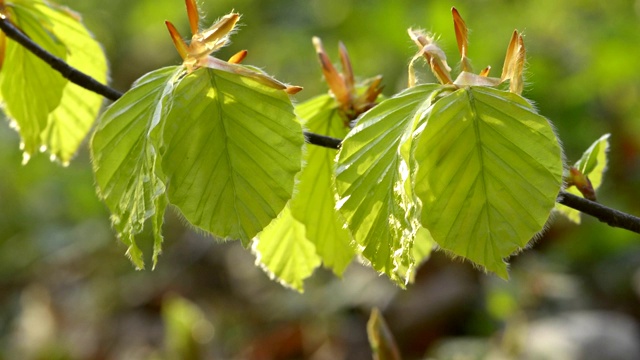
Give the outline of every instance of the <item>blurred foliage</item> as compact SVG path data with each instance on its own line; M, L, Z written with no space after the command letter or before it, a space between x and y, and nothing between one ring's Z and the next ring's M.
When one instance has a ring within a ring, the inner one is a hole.
M635 335L640 314L640 237L585 217L578 227L559 217L530 249L511 260L511 280L507 283L437 253L418 271L415 284L404 292L371 271L352 263L341 280L322 270L305 284L306 293L300 296L271 281L254 263L253 257L236 242L220 244L185 227L175 212L168 214L165 229L166 246L156 271L135 272L109 226L107 211L96 197L86 146L67 169L48 162L44 155L35 156L27 166L21 167L17 133L0 125L0 315L0 359L165 359L188 346L164 340L180 331L201 358L274 359L371 359L365 327L370 308L379 306L405 359L515 358L544 344L556 344L572 328L613 331L608 325L626 330L605 344L615 344L631 360L638 344L621 343L625 334ZM640 215L640 24L640 1L464 0L455 4L473 31L469 52L478 69L492 63L497 74L513 28L525 30L528 53L528 80L524 93L556 126L570 164L578 160L583 150L604 133L611 133L610 164L597 198L606 205ZM327 45L343 40L360 75L384 75L386 97L406 87L406 64L415 51L405 29L420 26L443 35L440 42L452 60L457 57L450 13L452 3L431 1L293 0L206 1L207 25L233 9L243 14L243 28L219 57L226 58L241 49L250 50L246 63L259 66L280 79L306 88L296 97L301 101L326 91L310 37L321 36ZM182 0L70 0L62 2L83 14L85 23L107 50L113 86L126 91L134 80L151 69L180 62L162 21L170 18L185 34L188 27ZM552 326L555 343L535 335ZM590 358L565 346L566 358ZM191 322L206 324L204 330L185 329L183 324ZM149 233L143 245L149 254L153 242ZM602 326L597 314L605 314L611 321ZM337 58L335 46L327 46L330 57Z

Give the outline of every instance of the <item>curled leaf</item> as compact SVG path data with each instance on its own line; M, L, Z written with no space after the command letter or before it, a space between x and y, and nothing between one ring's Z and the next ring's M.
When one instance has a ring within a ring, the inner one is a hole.
M567 186L575 186L585 198L596 202L595 190L591 182L588 177L575 167L569 167L569 176L567 180Z
M595 201L596 197L595 193L602 183L604 173L607 166L607 152L609 148L609 140L610 134L605 134L593 143L583 154L580 160L571 167L569 173L565 179L567 186L566 191L572 194L584 197ZM555 209L576 224L580 224L580 212L564 205L557 203Z
M471 66L467 57L468 39L468 29L464 21L455 7L452 8L452 13L454 21L454 27L459 51L461 55L461 65L462 71L468 72L472 71Z
M521 94L523 89L523 72L526 52L525 50L523 36L515 30L513 34L508 47L502 74L501 79L503 81L510 80L510 92Z
M453 82L450 74L451 68L447 65L446 56L440 47L437 46L433 37L421 30L414 30L410 28L408 31L410 37L421 49L411 62L416 60L420 56L424 56L432 71L441 84L452 84Z

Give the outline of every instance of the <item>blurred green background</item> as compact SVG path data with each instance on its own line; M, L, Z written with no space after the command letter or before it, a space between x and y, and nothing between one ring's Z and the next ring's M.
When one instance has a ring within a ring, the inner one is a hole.
M369 269L353 263L342 280L321 269L307 283L307 292L301 295L279 286L254 265L254 257L235 242L223 244L190 228L172 210L167 213L164 253L156 270L135 272L110 228L108 214L95 195L86 145L67 169L51 163L41 154L22 167L18 136L4 122L0 134L0 359L370 359L365 326L371 307L379 306L407 359L640 359L640 236L584 218L580 227L558 218L529 249L511 259L511 280L506 282L438 253L419 270L415 283L404 292ZM283 81L306 87L295 99L302 101L326 91L310 37L321 36L331 57L337 60L337 41L342 40L349 50L356 74L363 78L383 74L387 97L406 87L406 65L416 49L406 34L407 27L420 27L441 34L440 42L453 64L458 56L449 7L456 6L471 29L470 55L478 70L491 63L494 75L500 73L506 47L514 27L525 32L528 57L526 96L535 102L541 113L553 121L571 164L598 136L611 132L610 165L598 197L603 204L640 215L640 0L527 0L408 1L358 0L218 0L205 2L206 24L234 9L243 14L242 26L230 46L217 53L223 59L244 48L250 51L245 63L259 66ZM189 31L183 0L70 0L61 2L78 11L108 53L113 87L124 91L144 72L180 62L162 21L171 20L185 35ZM423 67L419 77L426 82L434 80Z

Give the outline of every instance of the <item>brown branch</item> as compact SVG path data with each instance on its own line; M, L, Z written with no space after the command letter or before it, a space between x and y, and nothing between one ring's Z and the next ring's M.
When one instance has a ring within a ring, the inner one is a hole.
M65 78L75 84L100 95L110 100L115 101L122 97L123 93L99 82L90 76L69 65L63 60L50 53L33 41L25 34L14 25L5 17L0 16L0 28L7 36L21 45L48 64ZM307 142L312 144L329 148L338 149L342 140L314 133L305 132L304 135Z
M0 28L7 36L20 44L44 61L70 81L88 90L101 95L108 99L115 101L120 98L123 94L70 66L63 60L49 53L14 26L9 20L0 15ZM559 195L557 202L597 218L613 227L622 228L640 234L640 218L605 206L595 202L562 191ZM343 140L310 132L304 132L306 142L315 145L338 150Z
M606 223L611 226L625 229L640 234L640 218L605 206L599 203L572 194L562 191L558 197L557 202L564 205L577 210L594 217L600 221Z
M304 134L306 142L315 145L337 150L341 147L342 139L335 138L305 131Z

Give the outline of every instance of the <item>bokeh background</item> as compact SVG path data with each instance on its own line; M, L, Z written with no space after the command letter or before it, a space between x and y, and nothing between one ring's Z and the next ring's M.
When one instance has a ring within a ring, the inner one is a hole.
M109 213L96 197L86 144L67 169L49 162L44 155L34 157L28 165L22 167L18 136L4 122L0 129L0 359L371 359L365 325L372 307L380 308L406 359L640 359L640 236L584 217L580 227L558 218L532 247L511 259L511 280L506 282L438 252L420 268L415 284L403 291L369 269L353 263L341 280L321 269L307 282L305 294L298 294L271 281L254 263L254 256L237 242L221 243L190 228L172 211L167 212L164 252L155 271L134 271L109 225ZM230 46L218 52L223 59L244 48L250 51L245 63L259 66L283 81L306 87L296 98L299 102L326 91L310 37L321 36L331 57L337 59L337 41L342 40L349 49L356 73L363 78L383 74L387 97L406 87L406 65L416 50L406 34L407 27L420 27L441 34L440 43L453 63L457 56L450 7L456 6L472 30L470 55L479 70L490 63L499 75L508 40L514 28L525 31L528 57L526 96L534 101L542 114L553 120L569 161L574 163L587 147L604 133L611 133L610 165L598 197L603 204L640 215L640 1L636 0L486 0L450 1L326 0L214 0L203 2L207 25L233 9L243 14L243 25ZM124 91L146 71L180 62L163 23L168 18L185 34L189 31L183 0L60 0L83 15L86 24L104 46L111 65L112 86ZM423 81L434 81L423 67L419 75ZM150 250L149 233L141 238Z

